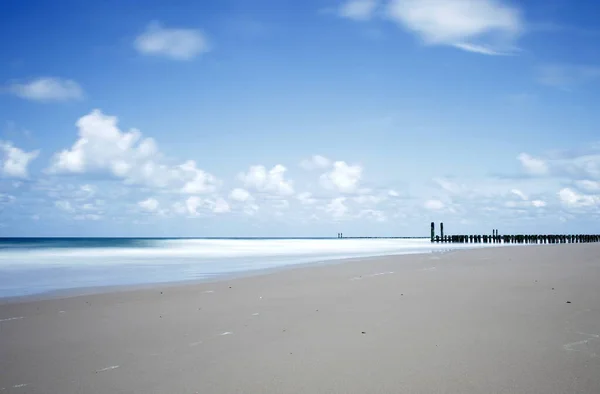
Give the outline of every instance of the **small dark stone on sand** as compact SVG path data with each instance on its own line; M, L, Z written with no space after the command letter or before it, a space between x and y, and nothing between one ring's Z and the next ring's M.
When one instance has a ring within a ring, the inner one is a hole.
M318 310L317 308L316 312L320 311Z
M552 289L553 290L555 290L554 286Z
M160 293L161 294L163 294L162 290Z
M400 295L403 296L403 293Z
M568 304L569 304L572 302L570 301L565 302Z
M230 289L233 287L229 286Z
M360 333L365 334L367 333L363 331Z

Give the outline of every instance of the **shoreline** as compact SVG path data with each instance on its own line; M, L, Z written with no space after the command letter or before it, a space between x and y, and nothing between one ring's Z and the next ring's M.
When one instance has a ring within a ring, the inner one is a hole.
M16 296L0 297L0 305L56 299L71 298L75 297L111 293L119 293L157 288L170 288L180 286L186 286L225 281L234 279L266 275L289 270L309 268L319 266L341 264L349 262L385 258L399 256L407 256L425 254L448 253L453 251L482 249L475 245L473 248L451 248L427 251L407 252L392 254L383 254L355 257L324 259L318 259L308 262L265 268L260 268L234 272L226 272L219 274L214 274L204 278L176 281L170 281L145 283L69 288ZM511 247L517 245L497 245L496 247Z
M564 245L452 250L448 252L378 257L305 267L291 267L271 273L196 284L180 284L132 290L0 305L0 388L4 394L21 393L39 394L172 393L184 394L241 392L253 394L404 392L423 393L443 392L451 394L572 392L598 394L600 386L600 244Z

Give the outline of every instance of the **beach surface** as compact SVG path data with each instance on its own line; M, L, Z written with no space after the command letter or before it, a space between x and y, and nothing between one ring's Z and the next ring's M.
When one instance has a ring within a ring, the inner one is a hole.
M144 289L32 301L0 302L0 393L91 394L124 393L367 393L600 393L600 244L569 244L565 245L517 246L376 258L292 269L263 275L196 284L160 286Z

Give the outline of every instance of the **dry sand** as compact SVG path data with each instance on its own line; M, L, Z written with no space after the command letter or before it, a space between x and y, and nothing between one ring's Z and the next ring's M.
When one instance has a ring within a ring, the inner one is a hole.
M304 268L213 283L175 286L0 305L0 393L91 394L126 393L472 393L600 393L600 244L560 245L507 247L436 254L389 257Z

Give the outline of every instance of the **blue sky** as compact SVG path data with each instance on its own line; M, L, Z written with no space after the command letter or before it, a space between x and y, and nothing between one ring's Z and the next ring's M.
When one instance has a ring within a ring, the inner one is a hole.
M261 0L195 1L114 1L96 2L7 0L0 8L0 121L0 236L333 236L342 230L347 235L428 235L429 221L444 221L448 232L484 232L498 227L502 232L596 232L600 213L600 110L600 57L598 16L600 7L595 1L412 0L290 1Z

